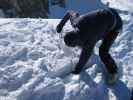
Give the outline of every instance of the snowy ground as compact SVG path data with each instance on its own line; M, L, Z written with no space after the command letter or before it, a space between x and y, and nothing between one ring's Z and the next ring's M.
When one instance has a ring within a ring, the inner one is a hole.
M133 0L101 0L102 2L106 4L108 1L110 3L111 7L119 9L124 10L131 12L133 12L133 8L132 3L133 5Z
M56 71L61 68L65 70L73 66L77 62L80 51L77 47L73 49L69 48L64 45L63 40L60 34L56 33L55 28L58 23L59 23L59 19L4 19L0 19L0 100L129 100L131 95L130 92L133 86L133 54L133 19L132 21L133 16L131 12L125 14L121 12L121 15L124 22L124 28L122 32L118 37L112 47L110 52L116 61L119 68L120 74L120 80L113 86L109 86L105 84L102 78L102 64L99 59L98 54L98 47L100 43L98 43L94 50L94 53L91 58L87 66L91 66L85 72L81 74L79 80L79 76L72 77L75 79L63 79L58 77L56 78L52 78L47 76L49 71ZM72 29L68 22L62 33L63 35L67 31L73 30Z

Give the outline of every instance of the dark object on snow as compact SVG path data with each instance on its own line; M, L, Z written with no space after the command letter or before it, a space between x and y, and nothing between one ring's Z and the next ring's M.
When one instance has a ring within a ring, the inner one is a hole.
M85 65L89 58L97 41L99 40L103 40L103 41L99 49L99 55L101 59L105 65L107 69L107 71L111 74L116 74L117 72L117 67L115 62L109 53L109 50L114 41L118 35L118 34L122 28L123 23L120 17L116 11L115 9L111 8L104 8L106 9L102 9L90 12L80 16L79 14L73 11L68 11L65 15L63 19L61 21L57 26L57 32L60 33L62 29L66 22L70 19L71 24L75 29L76 30L66 33L66 34L64 38L64 41L67 46L73 47L77 46L81 47L82 51L80 56L79 61L76 65L75 69L72 73L79 74Z

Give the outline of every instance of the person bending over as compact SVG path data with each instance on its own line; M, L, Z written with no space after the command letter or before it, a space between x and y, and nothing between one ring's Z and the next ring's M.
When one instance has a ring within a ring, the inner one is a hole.
M92 53L94 47L97 42L97 41L102 40L102 43L100 47L99 48L99 55L102 61L106 67L108 74L109 72L110 80L109 78L110 83L114 83L117 78L118 69L116 64L115 62L109 53L110 48L116 38L122 29L122 27L123 23L121 18L115 9L111 8L107 8L103 9L100 9L86 13L82 15L80 15L76 12L72 11L68 11L60 22L57 26L56 29L59 34L61 32L63 27L68 20L70 19L71 24L74 29L73 31L67 32L65 36L64 37L64 41L67 46L72 47L78 46L79 47L82 49L78 63L76 65L75 70L71 73L78 74L80 73L87 62L89 58Z

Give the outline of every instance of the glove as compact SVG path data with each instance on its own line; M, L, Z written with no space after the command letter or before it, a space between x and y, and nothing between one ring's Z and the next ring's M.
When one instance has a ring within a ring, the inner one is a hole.
M56 28L56 30L59 34L60 33L63 27L61 24L58 24Z
M82 69L77 68L73 71L71 72L74 74L80 74L81 70Z
M76 74L76 75L80 73L81 72L76 70L71 72L73 73L71 74Z

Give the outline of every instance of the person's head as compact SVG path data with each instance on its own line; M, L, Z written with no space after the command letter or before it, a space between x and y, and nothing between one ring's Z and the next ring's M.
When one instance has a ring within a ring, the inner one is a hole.
M72 47L79 46L80 43L81 45L80 41L81 43L79 35L77 32L73 31L70 32L68 32L64 37L64 41L67 46Z

